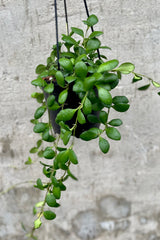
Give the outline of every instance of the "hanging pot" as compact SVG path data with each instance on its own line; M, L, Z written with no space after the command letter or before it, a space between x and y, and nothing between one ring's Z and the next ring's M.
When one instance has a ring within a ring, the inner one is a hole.
M74 109L78 107L81 101L77 93L72 90L73 85L71 83L69 86L68 92L68 96L63 108L64 109L69 108ZM95 127L99 128L100 124L101 123L91 123L86 119L86 123L84 124L77 123L77 126L75 131L75 135L78 139L80 135L80 134L85 131L91 128ZM60 133L60 127L56 122L55 120L59 111L61 110L61 108L57 110L52 110L48 109L49 113L50 121L52 125L53 129L55 133ZM54 80L54 90L52 94L55 96L55 99L58 103L58 100L59 94L65 89L61 88ZM75 115L70 121L66 121L66 124L71 128L72 128L76 121L76 113ZM43 91L44 93L45 100L47 101L47 100L50 95L47 93ZM93 114L97 117L99 117L99 112L97 112L93 111L92 114ZM48 83L50 82L48 79L48 78L43 79Z

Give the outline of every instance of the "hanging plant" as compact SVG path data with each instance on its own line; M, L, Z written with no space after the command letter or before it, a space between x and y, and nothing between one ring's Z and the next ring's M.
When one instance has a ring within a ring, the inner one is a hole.
M113 96L111 91L119 85L122 75L133 75L133 82L141 81L144 77L149 81L146 85L139 88L139 90L145 90L152 84L158 88L160 84L143 75L136 73L134 64L128 62L120 64L117 59L108 60L106 56L102 55L99 50L104 49L111 49L107 46L102 46L99 37L104 33L100 31L88 32L98 22L98 18L94 15L90 15L84 23L86 27L86 31L75 27L71 27L71 32L67 35L63 34L60 42L54 45L50 56L47 60L46 66L41 64L36 67L37 78L31 82L35 86L40 90L31 94L32 98L35 98L40 105L36 110L32 120L34 133L38 134L40 138L30 152L38 155L46 180L42 181L41 176L38 178L34 187L45 192L45 196L43 200L35 204L33 211L36 217L32 233L27 236L36 239L34 235L34 230L40 227L44 218L48 220L52 220L56 218L56 208L60 207L59 200L61 197L61 192L66 190L65 182L68 178L77 179L71 171L71 164L78 165L78 159L74 147L74 138L76 137L86 141L90 141L94 139L99 139L99 148L102 153L107 154L110 148L110 139L117 141L121 140L121 135L118 129L123 123L119 117L120 113L126 112L129 108L129 99L125 96ZM117 111L119 116L115 119L110 119L110 111ZM26 164L31 164L33 160L29 157ZM48 114L48 121L44 120L44 114Z

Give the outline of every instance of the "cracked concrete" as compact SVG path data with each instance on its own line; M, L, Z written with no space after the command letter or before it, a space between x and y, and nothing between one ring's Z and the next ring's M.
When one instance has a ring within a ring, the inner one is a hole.
M63 193L61 201L61 208L56 210L57 218L54 222L45 222L38 234L40 240L67 240L125 240L160 240L160 136L159 132L160 112L160 99L153 87L147 92L137 92L139 84L135 85L130 84L132 79L125 76L117 90L112 94L125 95L129 98L131 105L127 113L118 113L111 110L111 118L122 118L124 124L119 128L122 136L121 142L111 142L111 148L108 155L101 154L97 146L97 140L85 144L81 140L75 139L75 150L79 159L79 165L73 168L74 173L80 181L76 182L69 180L67 184L67 191ZM28 167L23 164L28 158L29 149L34 146L38 136L32 133L32 126L29 121L33 116L35 110L38 105L29 96L34 90L30 83L35 77L35 67L40 63L44 64L55 41L54 1L50 0L46 1L40 0L0 0L0 82L0 118L1 122L0 133L0 191L4 191L14 185L22 182L24 183L0 196L1 211L0 218L0 240L12 240L26 239L21 223L25 225L28 232L31 228L34 219L32 215L32 208L35 203L43 199L43 193L39 193L32 187L33 183L25 184L29 180L36 180L42 170L38 163ZM109 59L118 58L120 62L129 61L135 63L137 72L143 73L151 77L156 81L160 81L159 67L160 63L160 16L159 12L160 4L159 0L131 0L109 1L87 0L90 12L99 16L98 26L94 29L104 31L104 35L101 39L102 43L111 47L113 51L103 50ZM83 1L67 0L68 10L69 26L82 27L81 20L87 19ZM62 0L58 4L59 26L59 36L66 31L63 2Z

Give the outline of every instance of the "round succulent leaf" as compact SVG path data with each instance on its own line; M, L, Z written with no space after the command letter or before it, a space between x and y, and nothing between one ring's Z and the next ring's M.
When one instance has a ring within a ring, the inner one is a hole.
M99 118L101 122L101 123L106 124L108 119L108 113L107 113L104 111L100 111Z
M124 112L128 110L130 106L131 105L124 103L120 103L122 104L117 104L112 106L112 108L119 112Z
M44 87L48 84L44 81L45 80L40 77L38 77L38 78L32 81L31 84L35 86Z
M55 96L54 95L50 95L47 99L47 106L50 107L54 104L55 100Z
M88 77L84 79L84 86L87 91L93 87L96 82L96 78L93 76L89 77Z
M152 80L152 84L157 88L159 88L160 87L160 83L157 82Z
M138 88L138 90L143 91L147 90L150 86L150 84L146 84L148 85L145 85L141 87Z
M100 129L96 128L92 128L87 131L83 131L85 132L81 133L80 137L82 140L89 141L98 137L101 132Z
M83 106L82 110L83 108L83 113L86 115L90 114L92 111L92 103L91 102L87 97L84 102Z
M84 82L81 80L77 80L74 85L73 87L73 91L77 93L80 93L84 91Z
M123 74L129 74L134 71L135 67L134 64L130 63L131 62L127 62L122 64L115 70L118 71L119 71Z
M30 149L30 153L35 154L33 153L37 153L39 149L36 147L34 147Z
M112 99L112 103L115 104L119 104L126 103L124 104L129 103L129 101L127 97L125 96L116 96Z
M89 36L89 38L94 38L99 36L103 34L103 32L101 31L96 31L92 32Z
M45 218L45 219L50 220L52 220L56 218L56 214L54 212L50 211L45 211L44 210L43 215Z
M123 123L121 119L112 119L108 124L112 126L121 126Z
M78 164L78 160L76 155L74 151L71 149L69 151L69 157L70 161L74 164Z
M38 123L34 126L33 131L36 133L40 133L44 132L45 128L46 130L47 124L45 123L39 122L41 123Z
M69 60L71 59L64 58L60 58L59 61L60 64L66 71L71 72L73 69L73 65L71 61Z
M64 77L62 72L61 71L57 71L55 75L57 82L58 85L62 87L64 87L65 83Z
M80 124L85 124L86 122L84 115L80 109L78 110L77 119Z
M83 37L84 37L84 33L82 29L73 27L71 27L73 33L75 33Z
M41 190L45 189L44 188L42 182L40 178L38 178L36 182L37 184L37 188L39 188Z
M36 74L40 74L44 71L46 70L46 66L42 64L41 64L37 66L36 69Z
M42 106L40 107L35 111L34 116L35 119L40 119L38 118L42 117L46 110L46 107Z
M43 157L47 159L53 159L55 156L55 152L51 149L53 148L48 147L44 150L43 155Z
M101 44L100 40L96 38L91 38L93 39L89 39L87 42L86 46L86 50L89 51L97 50L100 46Z
M56 119L56 123L58 123L62 121L64 121L62 122L68 121L72 119L76 111L76 109L72 109L68 108L68 109L61 110L57 115Z
M68 90L66 89L64 90L60 93L58 98L58 102L61 104L65 103L66 99L67 101L68 94Z
M51 81L51 83L47 85L44 89L44 91L50 94L51 93L53 93L54 89L54 85Z
M111 60L101 64L98 69L97 72L99 73L107 71L111 71L112 70L116 67L118 66L119 62L117 59L112 59L114 60Z
M72 134L72 132L70 131L66 131L63 136L62 138L64 145L67 145L69 141Z
M76 79L76 77L74 76L67 76L69 77L65 77L66 82L70 84L70 83L75 81Z
M107 153L109 151L110 147L110 145L108 141L100 136L99 139L99 146L100 150L104 153Z
M40 228L40 227L42 223L40 219L41 218L39 218L35 220L34 223L34 228L36 229Z
M60 187L55 187L54 185L53 190L53 194L56 199L60 199L61 195L61 191Z
M86 76L88 72L88 70L87 65L82 61L80 61L76 63L75 66L75 72L76 76L81 77L79 78L84 79Z
M105 104L107 105L111 105L112 103L112 97L109 91L101 87L97 86L99 99Z
M88 26L90 27L93 26L98 23L98 19L96 15L93 14L91 15L87 18L87 22L86 20Z
M120 140L121 138L120 132L115 128L113 127L110 127L106 128L106 133L109 138L113 140Z
M54 195L49 193L48 193L45 200L46 200L47 205L50 207L54 207L56 204L56 199Z

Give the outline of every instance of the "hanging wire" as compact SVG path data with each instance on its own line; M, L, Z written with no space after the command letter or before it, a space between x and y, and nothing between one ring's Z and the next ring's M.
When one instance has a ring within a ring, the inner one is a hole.
M84 0L84 3L86 11L87 17L91 16L89 14L88 5L87 7L87 2L88 1ZM100 59L101 59L99 49L97 49L98 57ZM94 32L94 29L92 25L91 28L92 32Z
M67 7L66 0L64 0L64 5L65 13L66 25L67 33L69 36L69 29L68 18Z
M57 52L57 58L58 66L58 70L60 70L59 59L59 49L58 34L58 23L57 8L57 2L58 1L54 0L55 12L55 19L56 33L56 38Z

